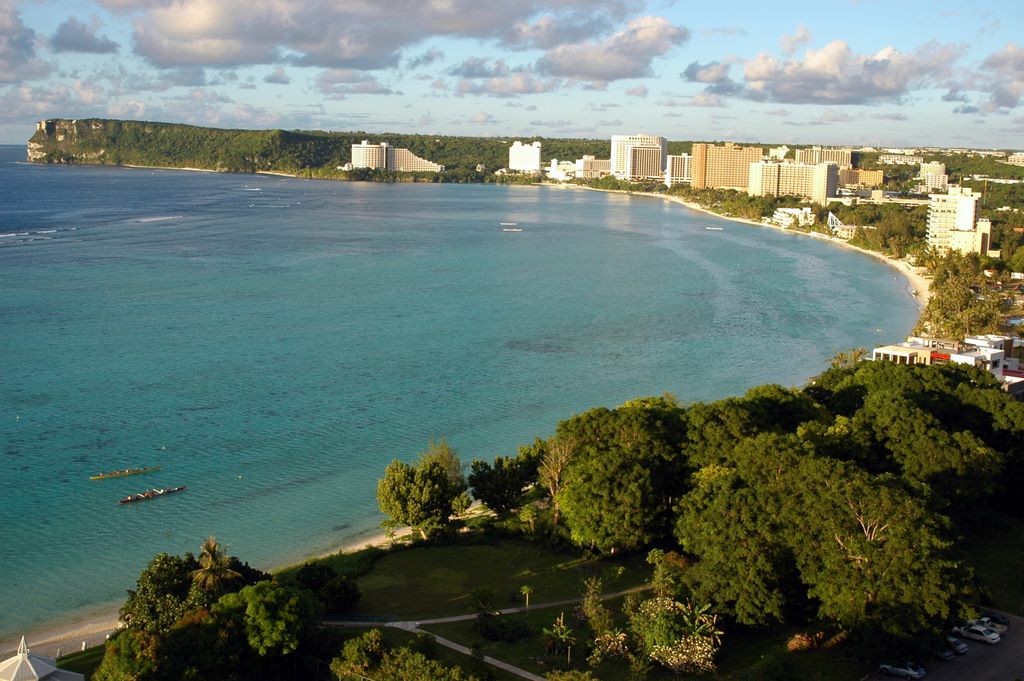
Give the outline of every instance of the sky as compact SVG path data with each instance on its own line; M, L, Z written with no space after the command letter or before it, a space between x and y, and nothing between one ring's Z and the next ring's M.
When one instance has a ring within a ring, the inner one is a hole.
M658 134L673 140L724 140L771 143L1024 148L1024 1L841 0L753 2L591 0L0 0L0 143L24 144L40 119L101 117L188 123L214 127L387 131L527 138L533 136L605 138L613 134Z

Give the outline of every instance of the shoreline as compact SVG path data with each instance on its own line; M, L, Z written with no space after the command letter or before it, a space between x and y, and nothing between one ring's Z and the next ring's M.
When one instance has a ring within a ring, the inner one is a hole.
M63 624L42 625L38 628L29 630L10 638L0 641L0 659L5 659L16 652L23 634L28 646L34 653L56 658L58 651L64 656L83 650L83 643L89 648L99 645L119 629L119 610L122 603L102 604L76 615L69 616ZM343 552L353 552L372 547L386 547L411 534L411 528L401 528L389 538L388 533L383 531L355 540L350 540L336 548L319 553L311 553L298 562L275 566L268 571L276 572L302 564L308 560L321 559Z
M907 280L909 292L922 312L931 298L930 280L923 275L924 268L915 267L905 260L895 258L851 244L836 237L816 232L807 232L782 228L745 218L722 215L691 201L687 201L680 197L650 192L635 192L624 190L603 189L576 185L561 185L543 184L539 186L555 186L607 193L656 198L681 205L688 209L724 220L761 228L767 228L782 233L813 238L872 257L892 267Z

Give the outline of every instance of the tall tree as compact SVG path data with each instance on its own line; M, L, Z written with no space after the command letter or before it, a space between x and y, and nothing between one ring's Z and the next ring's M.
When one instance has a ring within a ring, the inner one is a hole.
M240 572L232 568L232 557L226 554L218 541L211 534L203 542L197 559L199 566L189 574L197 585L203 590L219 596L225 592L234 584L243 578Z
M453 500L458 497L458 493L454 493L448 473L439 461L429 461L414 467L397 460L389 464L382 479L378 482L377 495L380 510L389 517L381 524L390 529L403 525L411 527L423 537L427 538L448 525L453 512Z

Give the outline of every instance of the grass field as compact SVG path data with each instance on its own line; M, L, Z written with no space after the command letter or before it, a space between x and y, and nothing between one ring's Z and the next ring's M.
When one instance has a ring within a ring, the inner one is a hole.
M414 548L387 555L377 560L371 572L357 579L363 595L352 615L381 617L404 620L465 614L469 612L469 594L476 590L488 589L493 592L497 609L524 604L520 589L524 586L532 586L531 603L540 603L576 597L580 594L583 579L590 576L603 576L606 590L624 589L641 584L649 577L649 568L639 556L620 561L602 560L548 550L535 544L509 540L492 543ZM619 567L623 568L618 578L606 578Z
M105 649L105 645L99 645L88 649L61 657L58 661L59 668L83 674L88 681L103 659Z

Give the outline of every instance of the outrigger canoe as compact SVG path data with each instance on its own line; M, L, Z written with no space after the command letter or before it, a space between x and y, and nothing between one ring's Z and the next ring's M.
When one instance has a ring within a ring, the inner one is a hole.
M101 473L90 477L89 480L95 480L141 474L157 471L162 468L159 466L148 466L141 468L128 468L110 472L108 473Z
M152 499L161 496L185 490L187 486L181 486L172 488L157 488L148 490L145 492L133 494L118 501L123 504Z

